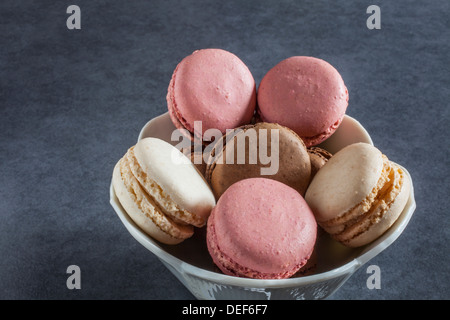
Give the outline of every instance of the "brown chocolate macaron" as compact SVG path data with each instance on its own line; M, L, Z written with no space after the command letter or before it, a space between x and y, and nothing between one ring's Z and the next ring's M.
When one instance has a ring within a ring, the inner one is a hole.
M311 166L311 179L314 177L317 172L332 156L332 154L326 150L319 147L309 147L307 150L310 156Z
M304 195L310 181L311 171L310 157L303 141L294 131L278 124L272 123L259 122L254 124L243 126L229 132L216 142L212 148L207 164L205 177L210 184L217 199L221 196L229 186L238 181L249 178L262 177L273 179L284 183L298 191L302 195Z
M189 148L186 148L182 150L183 154L184 154L189 158L196 168L201 174L203 176L205 176L206 166L206 162L203 157L203 145L201 145L195 144L197 145L193 145Z

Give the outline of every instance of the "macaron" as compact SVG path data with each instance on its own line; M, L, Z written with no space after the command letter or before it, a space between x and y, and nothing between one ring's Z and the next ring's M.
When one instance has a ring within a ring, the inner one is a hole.
M207 224L207 247L213 261L224 274L235 276L262 279L280 279L287 278L293 275L305 265L312 254L316 240L317 226L314 216L304 199L297 191L282 183L271 179L261 178L249 178L231 185L218 201L217 206L213 209Z
M196 144L197 145L193 145L189 148L187 148L181 151L191 160L191 161L202 175L203 176L205 176L206 168L206 161L204 160L203 147L204 146L200 145Z
M345 147L333 155L314 177L305 195L305 199L312 210L319 225L336 240L349 247L358 247L372 242L388 230L399 217L407 202L411 186L410 181L403 169L398 165L390 160L375 147L366 143L356 143Z
M130 218L146 233L160 242L168 244L177 244L193 235L194 227L200 227L204 226L211 211L215 204L215 198L207 183L189 159L173 146L162 140L155 138L145 138L129 149L116 165L113 172L113 186L117 197Z
M310 181L311 169L311 162L305 145L295 132L279 124L259 122L255 124L240 127L224 135L213 147L207 162L205 175L217 199L235 182L249 178L261 177L273 179L284 183L293 188L303 196Z
M319 58L302 56L293 56L280 62L267 72L260 83L257 96L259 117L262 121L278 123L294 130L304 141L307 147L317 145L332 135L343 120L348 104L348 91L340 74L331 64Z
M311 165L311 179L314 179L313 178L317 172L332 156L332 154L326 150L322 148L318 147L309 147L307 150L310 157Z
M225 133L226 129L231 129L249 123L252 119L256 104L256 85L252 73L242 60L232 53L221 49L202 49L194 52L182 60L174 70L168 89L167 98L167 104L170 117L176 128L189 133L191 140L200 139L206 130L213 128ZM195 121L201 121L201 126L195 126Z

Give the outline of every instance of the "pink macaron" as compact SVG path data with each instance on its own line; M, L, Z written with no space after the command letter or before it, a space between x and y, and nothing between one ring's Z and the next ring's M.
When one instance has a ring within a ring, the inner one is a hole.
M235 276L262 279L280 279L287 278L295 274L309 259L313 251L317 233L317 226L314 215L301 195L292 188L280 182L271 179L261 178L250 178L238 182L229 187L221 197L210 215L207 225L207 244L209 252L214 262L225 274Z
M226 129L232 129L250 122L254 114L256 103L256 85L253 77L247 66L234 54L221 49L202 49L194 52L182 60L177 66L174 71L168 88L167 101L168 109L171 120L178 129L187 129L191 138L200 138L206 130L213 128L225 133ZM194 126L194 121L201 121L201 126Z
M258 114L262 121L278 123L294 130L304 141L307 147L319 144L333 134L343 120L348 104L348 91L340 74L334 67L324 60L312 57L300 56L294 56L280 62L270 70L263 78L258 89Z

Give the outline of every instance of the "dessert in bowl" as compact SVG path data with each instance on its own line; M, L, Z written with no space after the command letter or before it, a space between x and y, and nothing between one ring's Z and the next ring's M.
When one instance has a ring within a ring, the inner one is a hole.
M345 114L348 104L348 91L338 71L327 62L313 57L292 57L282 61L269 71L261 82L258 92L250 71L236 55L219 49L205 49L196 51L181 61L174 70L167 92L168 112L150 120L142 129L136 142L115 165L110 191L110 202L124 225L133 237L151 252L199 299L320 299L330 296L360 267L389 246L403 232L415 209L413 185L408 170L393 162L374 146L369 134L358 121Z
M159 258L169 271L177 277L196 298L201 299L322 299L331 295L359 268L385 249L395 241L405 229L413 214L416 206L411 178L407 170L401 167L410 183L409 195L405 206L399 217L391 227L377 239L370 243L361 247L353 248L347 247L335 240L328 234L320 230L316 243L316 266L312 273L305 275L301 274L285 279L255 279L232 276L224 274L215 266L207 248L205 228L197 228L193 236L177 245L169 245L159 242L148 235L131 219L123 208L115 194L112 183L110 189L110 203L129 233L140 243L152 253ZM346 115L341 124L334 134L319 146L333 154L351 144L361 142L373 145L370 135L358 121ZM139 134L138 141L147 137L155 137L176 145L179 141L172 141L171 136L175 127L170 119L169 114L165 113L149 121L142 129Z

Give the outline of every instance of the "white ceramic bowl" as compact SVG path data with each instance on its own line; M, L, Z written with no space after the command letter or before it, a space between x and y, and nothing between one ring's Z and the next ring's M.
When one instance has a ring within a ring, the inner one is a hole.
M205 236L205 228L197 229L194 236L177 245L167 245L160 243L148 236L129 218L115 195L113 188L111 183L110 192L110 202L122 222L133 237L140 243L159 258L162 262L189 290L197 299L231 299L235 300L252 299L322 299L328 297L334 292L360 267L385 249L397 239L406 227L416 207L413 187L406 206L400 217L388 231L375 241L365 246L354 249L348 248L338 243L325 234L319 237L317 244L317 267L313 275L279 280L264 280L234 277L222 274L213 264L207 250ZM336 132L320 146L334 153L350 143L363 142L373 144L369 135L359 122L346 115L344 120ZM157 137L176 145L178 141L174 142L170 141L171 133L175 129L167 113L149 121L141 130L138 140L147 137ZM409 173L403 168L410 179Z

